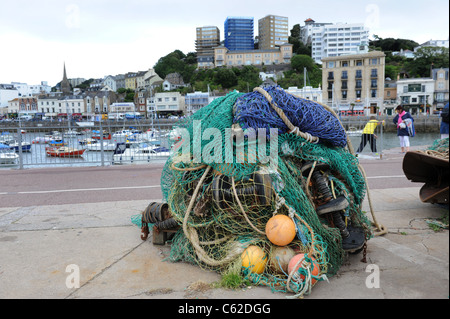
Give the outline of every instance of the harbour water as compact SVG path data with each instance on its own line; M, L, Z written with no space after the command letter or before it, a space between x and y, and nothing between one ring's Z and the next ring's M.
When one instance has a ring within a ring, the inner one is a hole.
M377 151L380 152L386 150L400 147L399 139L396 133L376 133L377 137L376 141L377 147ZM440 139L440 133L417 133L414 137L409 138L411 146L431 146L435 140ZM351 136L350 139L353 147L355 152L359 146L361 142L361 136ZM367 143L362 153L371 153L370 143Z
M114 165L113 160L113 151L94 151L88 150L80 157L63 158L51 157L47 156L45 150L48 145L46 144L31 143L35 138L43 135L38 133L28 133L22 135L23 141L31 144L31 150L28 152L22 152L22 168L55 167L94 166L105 166ZM400 147L399 140L396 133L377 133L377 152L381 153L385 150ZM411 146L430 146L440 137L439 133L418 133L410 139ZM68 146L77 149L82 148L79 142L90 136L80 135L73 137L63 137ZM152 156L148 161L136 162L132 164L163 163L167 160L167 157ZM350 140L354 150L356 151L361 141L361 136L351 136ZM0 169L17 169L20 165L0 165ZM116 143L125 141L125 137L112 137L111 142ZM371 154L371 150L369 143L368 143L361 154ZM162 146L168 147L168 139L161 139Z

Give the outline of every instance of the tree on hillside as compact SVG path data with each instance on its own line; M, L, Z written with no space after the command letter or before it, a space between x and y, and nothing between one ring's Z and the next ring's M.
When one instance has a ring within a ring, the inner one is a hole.
M379 49L384 52L387 51L394 52L402 50L414 50L415 47L419 46L419 44L413 40L396 38L398 39L392 38L387 38L383 39L376 35L374 35L374 40L370 40L368 45L374 49Z
M298 24L294 25L290 32L292 33L289 37L288 42L293 45L293 53L296 54L302 54L311 56L311 46L307 46L303 44L303 43L300 39L300 26L301 25Z
M219 84L224 88L231 88L236 85L238 84L238 79L236 75L233 71L233 70L226 68L220 68L215 74L215 82Z
M432 68L449 68L449 49L441 47L422 47L416 51L415 58L414 60L411 60L406 63L406 68L410 76L415 77L430 77Z
M169 74L177 72L182 76L185 83L189 83L191 79L192 75L196 68L197 61L196 57L196 53L192 52L185 55L181 50L176 50L161 58L160 58L154 67L155 72L163 79Z
M310 56L306 55L296 55L291 58L291 67L298 72L303 72L305 67L306 68L308 72L312 72L317 66L314 61Z

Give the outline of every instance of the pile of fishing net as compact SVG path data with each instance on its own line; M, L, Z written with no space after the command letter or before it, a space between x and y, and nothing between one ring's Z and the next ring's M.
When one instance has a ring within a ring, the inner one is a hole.
M348 252L357 253L365 249L367 240L372 236L371 223L360 207L366 194L366 183L356 158L349 149L345 132L334 112L324 105L293 96L276 85L245 94L234 92L217 99L191 116L177 123L177 130L180 137L164 167L161 178L161 187L170 217L179 227L171 242L170 260L191 262L201 267L224 273L233 271L256 284L271 287L274 291L291 292L297 297L309 293L315 283L337 273Z

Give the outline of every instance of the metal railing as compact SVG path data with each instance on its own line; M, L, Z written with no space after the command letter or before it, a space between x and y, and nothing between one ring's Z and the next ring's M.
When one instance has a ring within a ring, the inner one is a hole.
M171 144L169 134L172 128L172 123L163 124L137 123L130 121L119 123L103 122L84 123L88 126L80 126L75 122L66 122L64 126L44 122L37 123L32 126L0 127L0 153L16 153L15 159L4 156L0 158L0 167L26 168L47 166L102 166L122 164L137 164L161 161L167 160ZM9 151L5 146L9 146Z

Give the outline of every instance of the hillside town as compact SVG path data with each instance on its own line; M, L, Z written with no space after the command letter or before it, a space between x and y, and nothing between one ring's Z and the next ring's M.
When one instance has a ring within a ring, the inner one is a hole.
M295 86L283 87L286 91L300 97L329 105L341 115L393 115L395 107L400 104L407 108L411 114L437 115L449 100L449 69L430 66L428 77L404 77L390 78L386 76L386 53L369 49L369 29L362 23L318 23L309 17L300 28L298 39L302 44L311 48L311 58L322 70L322 82L315 88L305 81L302 87ZM70 118L77 120L88 119L157 118L178 117L192 114L218 97L225 95L229 89L198 91L177 72L170 73L162 77L151 67L144 71L131 71L125 74L107 75L100 79L69 78L70 60L61 67L61 82L53 87L44 81L37 85L22 82L0 83L0 118L6 121L21 120L58 120ZM257 21L258 36L254 36L255 23L253 17L227 17L224 23L224 41L221 40L221 30L216 26L205 26L196 28L195 53L197 70L206 70L216 68L239 68L251 66L258 67L261 86L277 84L284 76L284 72L291 69L291 60L296 54L289 34L288 17L268 15ZM400 56L413 60L418 49L429 47L449 49L449 39L428 41L411 50L402 50L388 53L392 56ZM253 87L247 87L247 91L251 91Z

